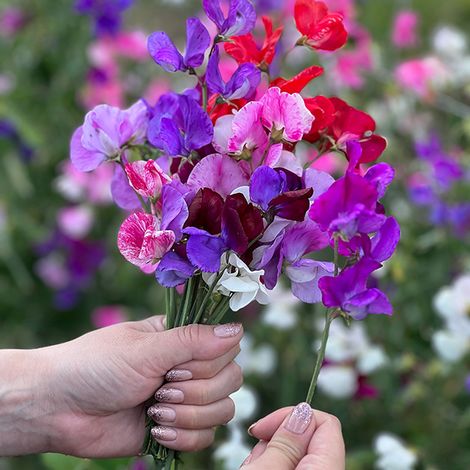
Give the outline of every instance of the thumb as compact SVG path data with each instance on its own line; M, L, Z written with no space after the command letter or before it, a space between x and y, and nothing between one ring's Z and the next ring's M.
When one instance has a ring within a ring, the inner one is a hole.
M172 329L153 335L152 348L152 354L157 365L165 371L192 360L210 360L218 358L228 352L241 341L243 330L241 323L231 323L222 325L203 325L195 324Z
M299 403L284 420L267 445L265 450L259 458L251 459L247 462L256 469L285 470L294 470L298 464L307 452L309 444L316 427L316 422L311 407L306 403Z

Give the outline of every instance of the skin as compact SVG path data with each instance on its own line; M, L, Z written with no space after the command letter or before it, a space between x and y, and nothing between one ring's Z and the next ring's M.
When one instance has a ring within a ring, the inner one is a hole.
M163 386L167 372L175 369L191 371L192 379L166 384L163 387L177 389L184 393L184 398L176 403L164 404L176 412L176 419L171 422L157 423L176 430L176 439L169 441L159 441L168 447L184 451L194 451L209 446L213 440L215 426L224 424L233 418L234 406L229 395L240 388L242 381L241 369L233 361L239 351L242 329L232 337L217 337L212 326L193 325L165 331L162 317L157 316L138 322L128 322L94 331L69 342L36 350L0 350L0 456L19 455L44 452L55 452L90 458L112 457L137 455L141 451L144 440L145 406L154 402L154 393Z

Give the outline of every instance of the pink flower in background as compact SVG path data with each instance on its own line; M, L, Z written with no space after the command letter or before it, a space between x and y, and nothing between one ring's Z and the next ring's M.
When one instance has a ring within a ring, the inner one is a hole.
M126 321L128 320L128 314L125 308L121 306L117 305L108 305L99 307L94 310L91 315L91 320L93 325L97 328L102 328Z
M403 10L398 12L394 20L392 35L392 41L395 46L401 48L407 48L416 46L418 41L417 36L418 15L414 11L408 10Z
M0 13L0 36L6 38L11 37L18 33L27 23L27 18L25 14L21 9L14 7L8 7L3 9Z
M125 169L130 184L137 193L144 197L156 199L160 196L162 187L165 184L171 182L171 178L165 174L158 164L152 160L145 161L142 160L126 164Z
M166 80L160 77L151 81L143 95L145 100L150 103L156 103L161 96L169 91L170 91L170 83Z
M37 261L35 268L36 273L47 286L55 290L59 290L66 287L70 280L69 272L65 266L62 258L53 253L40 259Z
M170 250L175 241L175 235L173 231L167 230L160 230L160 221L153 215L141 212L136 212L128 217L121 226L118 235L118 246L119 250L125 259L131 263L139 267L143 272L148 273L154 272L158 265L158 261Z
M74 240L80 240L87 236L91 229L94 221L94 215L92 210L90 207L83 205L76 205L78 206L65 207L58 212L57 220L58 226L63 233Z

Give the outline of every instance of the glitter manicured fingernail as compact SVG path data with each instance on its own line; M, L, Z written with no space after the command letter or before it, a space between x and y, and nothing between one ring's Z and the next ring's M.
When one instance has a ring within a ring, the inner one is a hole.
M166 381L171 382L177 382L184 381L192 379L193 375L192 374L189 370L184 370L175 369L168 371L165 377Z
M169 388L160 388L155 394L155 399L160 402L176 403L180 403L184 401L184 395L182 391L177 389Z
M313 411L311 407L306 403L299 403L293 410L286 423L285 422L285 427L287 430L296 434L303 434L308 427L312 419Z
M176 418L176 411L171 408L157 405L153 405L153 406L149 408L147 413L154 421L159 422L174 422Z
M234 336L238 335L241 330L242 326L241 324L237 323L231 323L227 324L219 325L214 328L214 332L215 336L222 338L234 337Z
M163 426L158 426L151 429L151 433L154 439L158 441L172 441L176 440L177 436L177 433L175 429Z

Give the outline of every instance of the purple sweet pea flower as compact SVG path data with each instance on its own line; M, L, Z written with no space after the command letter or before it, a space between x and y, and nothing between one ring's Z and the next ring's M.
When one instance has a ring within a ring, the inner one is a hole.
M185 258L174 252L170 251L164 255L159 264L155 273L156 279L163 287L175 287L182 284L196 272L196 268Z
M363 258L353 266L345 269L336 277L323 277L319 282L319 287L322 293L322 300L325 306L332 308L340 308L357 320L362 320L369 314L384 314L391 315L393 309L388 299L384 293L376 288L367 288L367 281L371 273L381 267L381 264L368 258Z
M229 10L226 18L225 18L220 5L220 0L203 0L203 7L207 16L217 27L219 35L223 37L229 37L247 34L254 28L256 21L256 12L252 3L248 0L230 0Z
M23 161L28 162L33 158L34 154L33 150L23 139L15 125L10 120L4 119L0 119L0 140L4 139L10 141L17 149Z
M144 143L148 125L148 109L143 100L139 101L126 110L106 105L98 105L85 116L84 124L75 131L71 139L70 152L71 161L79 171L91 171L98 167L105 160L118 158L124 146Z
M152 145L163 150L170 156L189 155L192 150L196 150L208 144L212 141L213 133L213 125L208 115L194 99L188 96L169 93L160 98L153 111L153 117L150 122L148 128L148 139Z
M187 254L188 258L193 265L204 272L217 272L220 268L220 259L222 255L227 249L223 239L219 236L211 234L207 231L192 227L188 227L183 230L183 233L189 236L187 243Z
M148 49L151 56L158 65L168 72L185 71L193 69L202 65L205 53L210 44L210 35L205 27L197 17L187 19L186 28L186 50L184 56L180 53L172 41L166 33L161 31L155 32L150 35L148 39Z
M206 81L210 94L219 94L228 100L232 100L244 98L250 100L254 98L259 84L261 80L261 72L253 63L246 63L239 66L227 83L223 81L219 68L219 51L217 46L209 59L206 74Z
M176 188L171 183L162 187L162 211L161 230L171 230L175 233L176 241L179 241L182 237L183 226L188 217L189 213L187 202L185 199L185 194Z
M116 205L122 209L129 211L135 210L141 207L141 204L134 190L130 185L127 177L124 171L120 166L116 166L112 181L111 182L111 194Z

